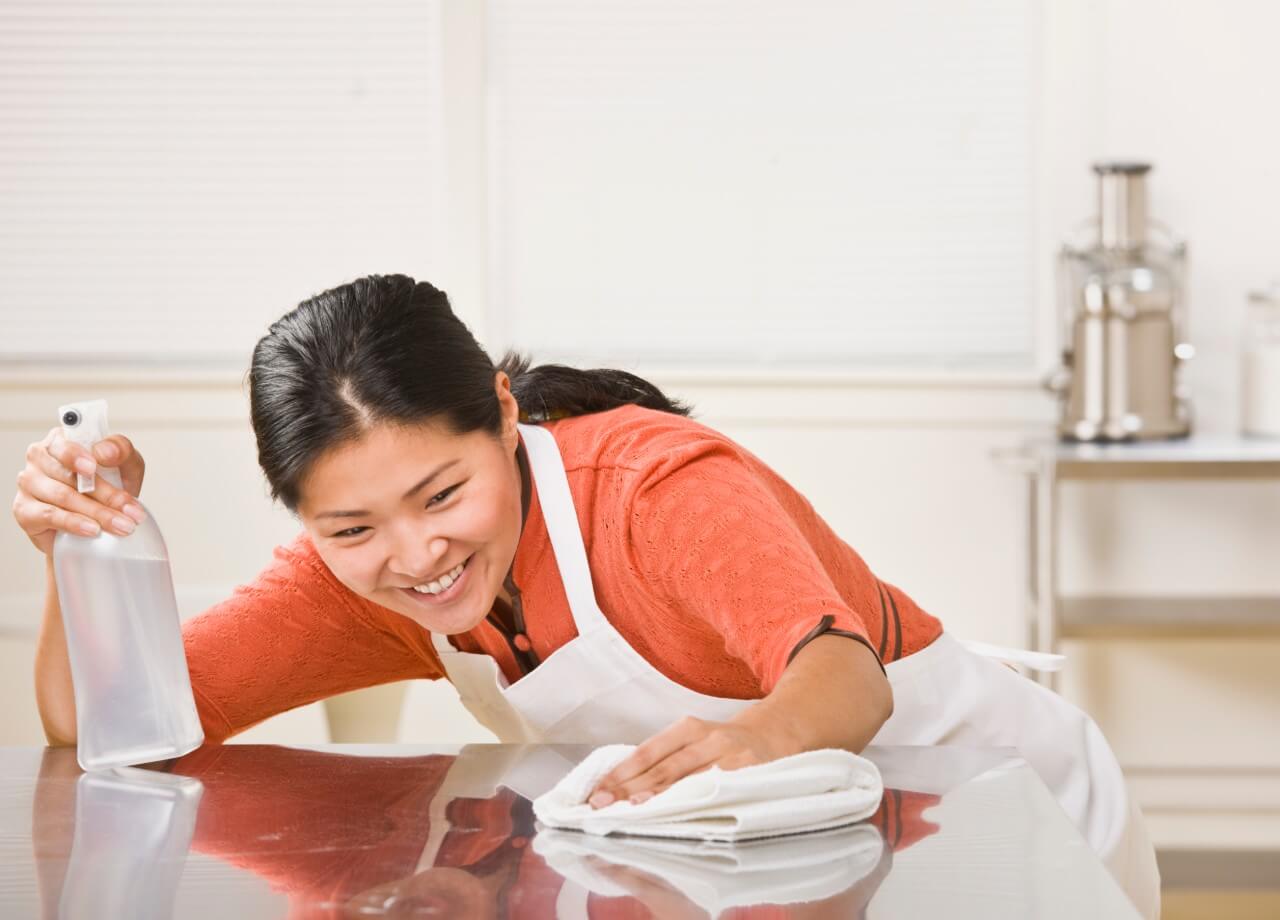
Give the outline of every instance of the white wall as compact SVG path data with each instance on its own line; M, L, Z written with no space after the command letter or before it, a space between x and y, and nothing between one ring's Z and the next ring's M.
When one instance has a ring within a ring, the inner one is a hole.
M1236 356L1246 291L1280 277L1276 215L1280 202L1280 122L1271 116L1280 79L1275 62L1275 37L1280 34L1280 6L1248 0L1164 4L1148 0L1113 0L1102 5L1098 37L1101 47L1100 151L1149 158L1157 164L1150 181L1152 213L1190 238L1192 339L1201 351L1189 370L1202 430L1233 430L1238 417L1238 377Z
M1274 226L1280 194L1280 128L1264 103L1276 80L1272 40L1280 31L1280 9L1263 3L1109 1L1045 5L1044 106L1038 121L1038 246L1043 255L1036 311L1041 365L1054 354L1050 262L1055 239L1094 208L1088 162L1111 155L1152 159L1152 210L1192 242L1191 336L1200 351L1189 372L1201 431L1233 431L1237 414L1236 339L1246 291L1280 274ZM1046 430L1054 409L1031 375L1020 377L737 376L691 368L653 378L696 404L702 419L741 440L795 482L882 577L901 585L959 634L1000 642L1022 641L1025 492L1019 479L991 462L991 452ZM1273 637L1075 642L1063 691L1096 715L1114 744L1149 814L1158 844L1280 847L1280 641ZM134 436L150 460L144 497L166 529L180 593L190 611L252 576L295 525L267 502L257 473L238 370L144 370L36 368L0 370L0 454L16 473L25 444L47 429L50 409L66 399L100 395L111 400L115 427ZM1280 571L1271 563L1280 533L1280 490L1275 483L1080 484L1064 491L1064 591L1280 593ZM40 562L15 527L0 528L0 686L11 702L0 724L0 743L41 744L30 687L30 659L41 581ZM483 222L469 222L451 257L460 282L459 310L483 332L484 259L476 247L486 234ZM394 690L335 702L335 739L386 732ZM484 182L470 169L465 187L451 187L450 214L484 214ZM313 722L279 729L279 738L316 738ZM453 87L474 92L478 75L454 70ZM483 140L483 126L471 122L468 137ZM471 730L454 722L451 738Z
M1280 276L1275 216L1280 208L1280 123L1268 116L1277 84L1273 38L1280 33L1280 7L1240 0L1163 4L1145 0L1111 0L1090 4L1091 37L1082 42L1080 83L1094 99L1089 136L1090 155L1141 157L1156 163L1150 179L1151 211L1190 240L1189 336L1200 352L1188 369L1200 433L1236 431L1239 405L1238 345L1246 292ZM1152 639L1073 644L1066 692L1083 701L1107 729L1153 822L1158 841L1195 845L1275 846L1280 836L1280 641L1267 637ZM1280 594L1280 572L1273 563L1280 540L1280 482L1245 483L1134 483L1073 486L1064 493L1067 514L1062 578L1064 592L1199 594Z

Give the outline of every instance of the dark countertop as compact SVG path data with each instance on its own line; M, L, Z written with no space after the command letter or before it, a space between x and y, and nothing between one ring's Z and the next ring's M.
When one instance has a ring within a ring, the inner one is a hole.
M589 752L586 747L530 745L331 745L315 748L231 744L206 747L162 766L81 774L72 749L0 748L0 917L187 918L452 917L677 918L725 915L734 919L791 917L1104 918L1137 916L1124 896L1030 768L1007 749L869 748L887 786L880 810L868 821L835 831L729 847L587 836L536 829L529 802Z

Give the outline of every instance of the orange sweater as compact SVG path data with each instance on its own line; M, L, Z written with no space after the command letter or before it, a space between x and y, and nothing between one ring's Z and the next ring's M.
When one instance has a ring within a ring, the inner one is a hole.
M829 628L853 633L889 663L926 646L941 633L942 625L897 588L877 580L860 556L831 530L806 499L758 458L718 432L688 418L626 405L616 410L549 422L564 460L600 608L629 644L661 673L693 690L721 697L757 700L773 689L795 647L830 616ZM349 690L409 678L439 678L443 673L427 632L406 617L363 599L338 583L304 533L273 553L273 559L256 580L184 625L184 641L197 702L208 740L219 741L276 713ZM528 637L542 661L576 635L535 486L514 561L513 579L521 591ZM462 650L490 654L512 682L521 676L506 641L494 626L486 622L452 640Z

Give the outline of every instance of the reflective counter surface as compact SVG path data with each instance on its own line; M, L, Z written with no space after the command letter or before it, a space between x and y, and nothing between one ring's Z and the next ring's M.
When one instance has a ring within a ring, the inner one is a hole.
M870 748L864 753L880 767L887 791L874 817L841 830L733 846L607 837L537 829L529 803L589 753L586 747L529 745L288 747L231 744L206 747L167 764L84 775L72 749L0 748L0 916L11 918L317 918L502 917L525 918L800 918L853 917L1112 918L1137 914L1030 767L1006 749Z

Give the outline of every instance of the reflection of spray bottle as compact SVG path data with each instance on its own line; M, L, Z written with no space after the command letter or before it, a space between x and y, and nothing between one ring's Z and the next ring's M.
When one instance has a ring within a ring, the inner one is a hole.
M203 784L193 778L125 767L81 775L77 783L75 831L58 910L60 920L105 917L125 917L152 920L173 917L177 890L196 824Z
M92 538L60 531L54 542L54 568L72 674L76 709L79 763L86 771L173 758L197 748L204 740L191 689L166 547L153 515L148 514L131 535L123 538L104 532ZM58 414L66 438L89 448L107 436L106 402L99 400L61 406ZM117 470L100 468L98 475L117 488L122 486ZM77 475L80 493L94 489L93 478Z

